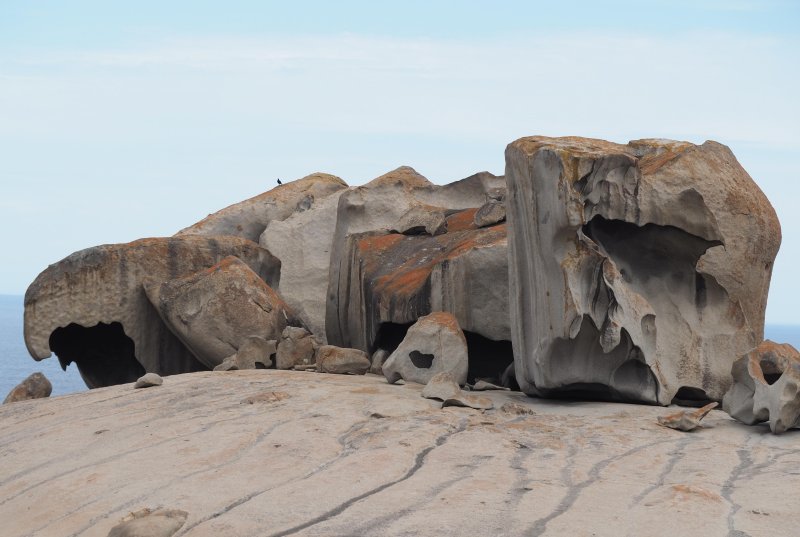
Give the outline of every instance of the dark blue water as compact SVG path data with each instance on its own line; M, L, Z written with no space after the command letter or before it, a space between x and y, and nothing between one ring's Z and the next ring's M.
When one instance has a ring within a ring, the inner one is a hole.
M26 349L23 336L23 296L0 295L0 402L10 390L30 374L37 371L43 372L53 385L53 396L82 391L87 389L79 375L74 363L68 367L66 372L62 371L58 359L54 356L39 362L32 359ZM800 325L767 325L765 337L780 343L789 343L800 350Z
M60 395L82 391L87 389L74 364L70 365L66 372L62 371L58 360L54 355L42 361L38 362L31 358L24 343L23 330L23 296L16 296L0 295L0 403L11 389L33 372L42 372L49 379L53 386L52 395Z

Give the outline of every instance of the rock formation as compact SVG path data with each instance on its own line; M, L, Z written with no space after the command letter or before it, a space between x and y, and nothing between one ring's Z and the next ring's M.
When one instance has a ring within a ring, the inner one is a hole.
M276 354L277 340L267 340L258 336L250 336L241 341L238 349L236 353L225 358L222 363L215 367L213 371L222 371L255 369L266 369L274 367Z
M419 319L408 331L401 343L383 364L383 374L390 383L394 383L401 379L426 385L437 373L448 373L460 386L467 382L468 367L467 342L454 316L446 312L435 312Z
M146 277L154 281L166 281L208 268L228 256L236 256L245 263L265 282L274 285L279 281L280 262L253 242L235 237L186 237L143 239L131 243L99 246L74 253L43 271L28 288L25 299L25 341L31 355L38 361L55 352L64 368L74 361L88 387L98 387L136 381L146 370L164 375L202 370L206 368L169 330L148 300L142 284Z
M160 386L163 384L163 378L157 374L153 373L147 373L140 377L134 384L134 388L137 389Z
M257 243L265 229L271 222L285 220L294 214L308 210L330 195L347 188L347 184L338 177L322 173L316 173L301 179L284 184L267 192L225 208L178 232L175 236L193 235L216 236L238 236Z
M664 416L660 416L656 419L660 425L670 428L686 432L691 431L699 427L702 419L712 410L718 406L718 402L712 402L698 409L691 411L683 410Z
M163 282L146 280L144 285L147 296L167 326L207 368L212 369L221 364L224 359L237 351L242 343L249 337L257 336L267 340L276 340L288 324L296 323L293 313L279 295L246 264L236 257L230 256L207 269Z
M74 361L90 387L132 382L147 371L164 375L214 368L225 370L274 366L285 369L340 369L314 363L321 345L358 350L371 358L368 370L387 377L425 383L436 371L419 365L440 356L460 356L449 367L460 384L521 388L530 395L700 405L720 399L730 384L731 362L760 343L771 267L780 242L780 227L769 203L726 147L711 141L701 145L661 140L640 140L624 145L589 139L530 137L513 142L506 150L506 178L483 172L447 185L435 185L411 168L403 166L356 188L331 175L313 174L221 210L168 238L97 247L75 253L41 273L26 295L26 344L37 361L55 351L63 366ZM427 321L445 315L456 330L422 333ZM255 337L262 347L275 340L276 348L241 352L243 343ZM366 362L346 366L360 372Z
M366 373L371 364L368 356L362 350L347 348L342 348L330 345L324 345L317 350L316 359L317 371L324 373L362 375Z
M557 394L667 404L673 399L719 399L730 384L730 362L762 341L765 304L772 266L780 241L780 226L769 202L726 147L712 141L699 145L661 140L641 140L622 145L592 139L530 137L511 143L506 150L506 164L511 318L517 380L526 393L544 396Z
M735 362L732 368L733 384L723 399L723 410L739 421L751 425L768 421L771 431L777 435L793 427L800 426L800 352L790 345L777 343L767 340Z
M32 399L45 398L50 396L52 392L52 385L42 372L35 372L27 377L10 391L4 399L3 404Z

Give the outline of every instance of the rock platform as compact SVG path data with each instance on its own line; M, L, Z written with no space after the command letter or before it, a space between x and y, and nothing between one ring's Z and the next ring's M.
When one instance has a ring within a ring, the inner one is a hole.
M164 385L141 391L126 383L79 394L0 405L0 518L3 536L104 536L128 514L144 509L178 509L189 514L178 536L388 535L663 536L685 535L730 536L795 535L800 524L797 492L800 488L800 430L774 437L766 426L746 426L713 409L696 431L687 434L657 425L657 417L675 410L649 406L534 399L513 391L480 392L495 404L489 411L447 406L420 396L422 385L390 385L378 375L352 376L269 370L184 373L164 378Z

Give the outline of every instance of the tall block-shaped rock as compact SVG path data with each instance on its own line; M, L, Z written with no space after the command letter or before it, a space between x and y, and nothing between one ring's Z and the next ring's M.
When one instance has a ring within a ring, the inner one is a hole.
M661 140L640 140L621 145L593 139L530 137L511 143L506 150L507 209L509 232L510 307L517 380L525 392L542 396L558 393L668 405L673 398L720 399L728 387L732 361L762 341L765 306L772 267L780 242L780 227L771 205L727 147L711 141L701 145Z

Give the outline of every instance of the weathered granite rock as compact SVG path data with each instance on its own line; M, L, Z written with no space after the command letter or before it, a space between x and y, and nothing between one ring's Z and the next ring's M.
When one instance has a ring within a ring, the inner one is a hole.
M3 536L104 537L128 512L148 506L164 506L189 512L179 534L184 537L290 535L387 537L420 535L475 536L644 536L651 537L752 535L794 536L800 523L797 501L799 486L797 435L760 434L719 411L706 416L702 434L683 435L655 424L664 408L591 402L569 403L532 398L513 392L485 392L496 408L485 412L435 405L420 396L420 384L391 385L378 376L324 375L270 370L233 372L224 375L206 372L172 376L161 388L131 393L126 385L0 407L0 515Z
M437 236L422 235L412 236L374 232L351 235L347 240L347 247L337 269L339 282L334 299L328 306L328 315L335 313L335 322L328 325L329 342L341 340L343 345L369 351L384 347L380 330L390 330L397 325L407 325L434 311L447 311L454 315L463 329L494 341L509 341L507 240L505 225L478 229L472 223L474 208L453 213L448 219L448 232ZM501 371L507 364L503 363L497 366ZM395 350L391 345L386 350Z
M332 194L347 188L347 184L338 177L322 173L316 173L303 178L287 183L254 197L227 207L180 231L175 235L237 236L257 242L267 226L274 221L284 220L294 214L308 210L321 200Z
M369 369L371 364L368 355L361 350L349 348L342 348L330 345L325 345L318 348L316 355L316 359L317 371L323 373L364 375Z
M443 401L456 397L461 393L461 388L454 379L451 373L447 372L441 372L432 376L430 380L425 385L421 393L421 397Z
M371 366L369 372L370 373L378 375L383 375L382 368L383 364L388 357L391 353L386 349L378 349L371 355Z
M242 260L262 279L271 285L279 282L280 262L253 242L235 237L187 237L143 239L131 243L99 246L76 252L42 272L27 290L25 301L25 340L29 351L36 361L46 358L55 351L63 368L74 361L88 387L98 387L133 382L147 370L164 375L201 370L206 368L168 329L149 302L142 286L144 278L165 281L205 269L232 255Z
M438 305L432 309L409 312L424 299L413 301L409 307L402 306L412 292L398 297L392 305L384 304L390 311L379 319L377 308L366 314L359 308L370 301L369 297L359 296L358 288L360 278L356 272L361 262L358 254L357 235L365 233L382 234L394 227L411 208L421 204L456 211L473 208L473 212L454 222L452 215L448 220L448 233L437 237L392 235L390 241L396 241L406 237L409 241L405 250L396 255L415 252L416 262L423 266L424 248L442 248L436 239L446 237L456 230L463 230L471 226L475 208L483 204L488 190L505 186L504 179L485 172L442 186L435 185L409 167L400 167L360 187L351 189L340 195L330 258L328 297L325 325L328 343L344 347L351 347L373 352L372 344L380 322L409 323L438 308L454 312L466 330L473 326L466 312L474 313L474 309L464 306L462 299L464 289L453 289L452 295L446 285L435 284L432 293L421 293ZM489 254L486 248L476 248L471 263L489 265L481 270L495 270L502 283L507 280L494 265L502 259L502 271L508 274L505 238L496 240L497 251ZM415 288L425 282L437 264L433 263L416 272L412 280ZM393 258L379 264L390 273L393 265L401 270L406 259ZM489 331L504 324L506 335L510 333L508 319L496 314ZM455 271L465 271L469 261L453 262ZM376 255L385 248L376 244ZM498 290L505 304L507 294ZM485 335L490 338L507 339L493 335ZM445 243L457 240L450 236ZM450 251L451 257L458 257L457 253ZM449 302L457 303L451 309ZM402 310L396 314L392 310L396 309Z
M183 526L188 516L187 511L168 509L160 509L154 510L146 508L132 513L126 517L108 533L108 537L171 537Z
M276 366L277 369L290 369L297 365L309 365L315 363L315 353L318 345L313 336L308 331L301 327L286 327L283 331L277 345Z
M474 224L478 227L485 227L494 225L506 220L506 212L504 203L494 201L490 201L479 207L474 216Z
M406 235L416 235L424 233L431 235L439 235L447 231L446 210L440 207L435 207L423 204L418 204L413 206L402 215L397 225L390 231Z
M737 360L732 367L733 384L723 399L723 410L739 421L751 425L768 421L771 431L776 434L780 434L791 428L800 426L800 352L789 344L778 344L767 339L757 347Z
M433 376L424 387L421 393L422 397L433 399L437 399L442 401L442 408L449 406L467 407L481 410L485 410L493 408L493 404L490 398L471 395L463 392L450 373L446 372L441 372Z
M680 411L664 416L660 416L656 419L660 425L670 428L686 432L691 431L699 427L702 419L712 410L718 406L718 402L713 402L698 409L692 411L684 410Z
M292 311L279 295L246 264L238 258L230 256L207 269L178 278L162 282L146 280L144 285L147 296L171 331L189 348L199 361L211 369L221 364L224 359L237 351L242 343L250 336L257 336L266 340L277 339L288 324L296 322Z
M284 220L272 220L260 237L259 244L281 260L281 276L278 291L316 338L326 343L325 321L331 249L336 225L337 208L340 195L346 190L339 190L317 201L307 210L294 213Z
M408 331L402 342L383 364L382 371L389 383L394 383L401 379L426 385L436 373L447 372L460 386L467 382L468 360L466 340L454 316L446 312L436 312L419 319Z
M157 374L151 372L145 374L135 381L134 388L137 389L159 386L163 385L163 378Z
M225 358L222 363L212 369L215 371L224 371L254 369L268 369L274 366L277 349L277 340L267 340L258 336L251 336L246 338L241 343L236 353Z
M27 377L10 391L4 399L3 404L26 400L49 397L52 392L52 385L42 372L35 372Z
M668 405L673 398L720 399L730 384L731 361L756 345L763 337L764 311L773 261L780 243L780 226L769 202L726 147L711 141L701 145L661 140L641 140L622 145L592 139L530 137L511 143L506 150L506 164L511 314L517 379L525 392L538 395L567 394Z
M472 387L472 391L479 391L502 390L510 390L510 387L502 386L480 379L475 382L475 383Z

